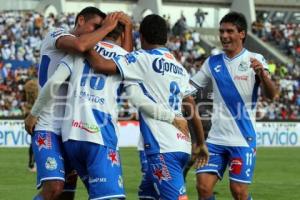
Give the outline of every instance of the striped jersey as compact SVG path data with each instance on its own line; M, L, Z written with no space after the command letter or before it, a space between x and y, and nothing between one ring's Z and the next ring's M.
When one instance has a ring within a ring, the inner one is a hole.
M68 35L76 37L64 29L59 28L47 34L42 43L40 54L41 54L39 68L38 76L38 80L39 90L43 87L49 78L53 75L57 68L60 61L66 54L65 52L61 50L56 48L56 42L60 37ZM65 95L67 94L67 85L62 85L59 90L55 97L52 98L47 105L44 106L39 116L39 119L35 127L35 130L44 130L53 132L58 135L62 134L61 133L61 123L64 116Z
M66 105L65 116L62 128L62 138L64 142L68 140L86 141L99 144L113 148L117 148L119 132L117 124L118 114L118 105L117 101L122 87L122 78L118 75L108 75L96 73L90 66L88 62L81 55L69 55L63 58L60 65L70 68L70 73L69 86ZM110 42L99 42L95 47L96 51L107 59L109 59L128 53L124 49Z
M207 142L220 145L229 146L245 146L256 147L255 121L256 109L256 104L258 96L259 80L254 71L250 66L250 58L255 58L262 63L265 69L268 67L266 62L262 55L243 49L238 55L231 59L227 57L224 53L209 57L205 62L198 73L190 79L195 87L206 87L210 80L212 81L213 89L213 103L212 126L209 132Z
M190 94L192 89L189 84L189 75L185 69L166 48L158 48L150 50L142 50L131 52L125 56L117 57L113 59L118 67L122 76L126 80L132 80L137 81L145 96L152 100L152 101L162 105L167 109L181 115L181 110L182 100L185 96ZM141 112L139 116L141 135L142 133L144 147L146 154L173 152L182 152L191 153L191 144L189 139L171 124L151 118Z

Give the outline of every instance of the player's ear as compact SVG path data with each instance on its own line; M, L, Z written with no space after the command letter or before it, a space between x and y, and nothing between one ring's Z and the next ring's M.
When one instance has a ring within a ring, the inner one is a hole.
M246 36L246 35L245 31L240 31L239 33L242 40L244 40Z
M80 26L82 26L85 22L84 16L80 15L78 18L78 20L77 24Z

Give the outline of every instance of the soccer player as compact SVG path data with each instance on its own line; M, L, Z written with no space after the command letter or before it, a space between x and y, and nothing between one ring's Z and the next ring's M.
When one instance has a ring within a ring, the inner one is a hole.
M57 88L70 76L67 105L65 115L65 119L63 123L62 133L65 149L71 162L74 166L88 190L90 200L91 199L125 198L123 186L121 167L117 147L118 135L119 133L117 125L117 99L122 86L122 79L119 75L109 76L102 74L97 74L90 68L89 64L82 56L74 55L69 55L62 59L58 68L42 90L40 95L34 108L39 111L43 104L47 103L51 97L51 89L57 92ZM108 34L104 41L98 43L95 48L96 52L104 56L109 59L119 55L124 55L128 53L119 46L121 44L124 28L120 23L113 31ZM139 93L134 93L139 102L150 102L146 105L153 103L147 99L138 97L144 97ZM175 114L167 110L166 112L165 119L174 120ZM145 109L141 108L144 111L149 110L147 106Z
M120 73L125 80L132 80L139 81L139 86L143 91L145 96L169 109L173 110L176 114L181 115L181 111L182 99L191 93L189 82L189 75L182 65L176 61L174 57L165 46L167 39L167 26L165 20L161 17L157 15L149 15L141 21L140 30L142 50L135 51L125 56L114 57L113 61L98 57L92 54L88 57L91 63L92 57L98 60L90 64L100 66L96 68L104 73ZM166 200L183 199L187 199L185 186L182 171L189 158L191 147L190 139L173 126L168 123L154 119L142 113L139 114L140 123L140 129L142 134L148 169L146 173L150 174L152 182L152 187L147 190L139 193L140 199L155 199L160 198ZM193 117L193 121L197 128L197 132L199 140L199 165L206 164L208 156L204 142L204 135L200 119ZM194 103L192 98L186 97L185 102ZM192 107L185 107L190 113Z
M32 138L33 150L37 165L37 188L43 187L39 194L34 198L35 200L42 199L44 200L57 199L63 190L65 178L68 174L67 168L64 164L64 156L62 151L61 132L61 119L64 115L64 106L65 102L63 98L67 92L66 87L61 87L59 93L60 97L44 105L38 119L38 121L34 129L34 133ZM39 87L42 88L55 71L60 60L65 56L66 52L81 53L91 48L116 26L119 13L114 13L106 17L106 15L98 9L94 7L87 7L78 14L75 21L75 28L70 32L60 28L48 34L43 41L41 49L41 58L38 79ZM30 115L25 119L25 128L29 133L33 133L33 125L37 120L35 111L33 107ZM62 199L74 199L74 192L66 192L59 197ZM65 184L65 191L73 191L76 183L71 181L69 185ZM71 176L69 180L75 180ZM99 28L101 23L101 28Z
M255 124L256 104L259 85L268 98L273 99L276 93L276 90L267 70L267 64L263 56L257 53L251 52L244 48L244 43L247 33L247 23L243 14L235 12L230 12L221 19L219 31L220 39L224 52L220 54L209 57L195 76L190 79L195 87L205 87L210 80L212 81L214 98L213 99L212 127L208 135L207 141L210 157L208 164L196 170L197 176L197 189L201 200L214 200L213 189L218 180L221 179L227 166L229 166L229 170L230 188L233 198L237 200L248 200L252 199L248 192L248 186L251 182L253 175L256 157L256 141Z

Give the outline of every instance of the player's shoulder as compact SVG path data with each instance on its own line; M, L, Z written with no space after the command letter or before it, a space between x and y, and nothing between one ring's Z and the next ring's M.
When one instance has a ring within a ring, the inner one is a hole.
M110 42L104 41L99 41L96 45L95 50L100 52L101 48L106 49L106 50L111 52L115 52L119 55L126 55L128 53L125 49L118 45Z
M264 56L262 54L255 52L249 51L248 49L248 56L259 60L264 60Z
M58 27L56 28L55 28L48 32L47 37L55 38L60 35L63 34L69 34L71 35L68 30L62 27Z

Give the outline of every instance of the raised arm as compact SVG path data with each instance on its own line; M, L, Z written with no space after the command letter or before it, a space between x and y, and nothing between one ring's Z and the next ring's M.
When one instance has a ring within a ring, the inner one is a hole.
M110 75L118 73L118 69L115 63L110 59L106 59L97 53L95 50L92 49L88 51L87 50L86 57L91 66L93 66L93 69L97 72Z
M57 39L56 44L56 48L66 51L68 53L82 53L92 48L110 32L116 27L120 13L119 12L115 12L108 15L107 16L104 20L101 27L90 33L83 34L77 37L74 37L69 35L63 36Z
M253 58L250 59L251 65L251 66L255 72L258 77L259 77L262 90L263 94L268 98L272 100L276 97L277 93L276 87L271 79L270 74L269 75L268 71L264 70L262 63L260 63L257 59Z
M57 69L41 90L31 110L30 114L26 117L25 122L25 127L26 131L30 134L32 134L34 130L34 127L43 108L54 96L56 94L60 87L70 75L71 74L71 70L67 63L65 62L61 62L58 67ZM73 59L73 57L69 56L69 59Z
M193 96L188 96L183 99L183 106L187 114L191 119L192 126L196 135L197 142L197 146L194 150L193 154L196 156L196 160L195 165L197 168L203 166L208 163L209 155L205 142L204 132L200 116L199 115L198 111L196 108L195 110L196 106Z
M151 118L166 122L171 123L184 134L188 136L189 136L189 134L187 122L183 117L177 117L173 111L169 109L167 109L160 104L154 102L147 97L145 96L140 87L136 84L132 84L126 87L126 94L128 98L128 100L144 114L145 114L151 117Z

